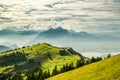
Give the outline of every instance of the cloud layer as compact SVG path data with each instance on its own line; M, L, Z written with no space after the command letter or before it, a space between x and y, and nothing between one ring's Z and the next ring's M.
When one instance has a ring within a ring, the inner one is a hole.
M84 30L90 32L119 32L120 30L120 0L79 0L16 0L0 0L0 29L14 27L21 28L25 28L26 25L32 25L27 28L34 29L46 29L50 27L54 27L61 26L67 29L73 29L77 31L82 31Z

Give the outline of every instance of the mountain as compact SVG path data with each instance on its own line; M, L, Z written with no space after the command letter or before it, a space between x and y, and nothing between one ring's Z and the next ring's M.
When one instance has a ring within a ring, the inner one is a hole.
M56 38L54 37L59 38L63 38L67 37L67 39L70 38L84 39L89 40L120 40L120 38L114 36L106 35L99 35L92 33L84 32L86 31L77 32L65 29L61 28L63 27L59 27L54 29L52 28L51 28L47 30L40 33L36 38L36 39L43 38L47 38L45 39L50 38Z
M93 35L88 33L84 31L82 31L78 33L80 37L81 35L81 37L88 36L93 36Z
M43 32L38 35L38 37L45 37L50 38L57 37L61 37L65 36L69 34L68 30L61 28L63 27L60 27L56 28L55 29L53 28L48 29L48 30Z
M41 32L40 30L22 30L24 31L19 31L19 34L22 35L27 35L25 36L30 35L37 34Z
M0 45L0 52L2 52L10 50L12 48L2 45Z
M41 42L47 42L53 45L54 45L58 46L57 45L61 47L62 46L68 46L72 47L76 50L82 52L96 52L103 53L118 52L120 51L119 48L120 42L120 38L118 38L118 37L106 34L101 34L101 35L94 33L90 33L85 31L77 32L61 28L61 27L57 28L54 28L56 29L51 28L38 34L39 35L34 37L36 38L34 38L29 42L25 45L30 45L35 44Z
M46 80L119 80L120 78L120 54L115 56L114 56L110 58L97 62L84 66L68 72L55 76L52 77Z
M0 33L1 37L3 35L9 35L17 33L16 32L12 30L6 29L2 29L1 31L0 29Z
M86 31L82 31L78 33L76 33L79 37L80 38L84 38L82 39L86 38L91 39L95 39L97 36L93 34L85 32Z
M0 43L0 44L11 48L12 49L17 49L19 47L15 44L14 44L7 42L2 42L4 43Z
M119 48L120 42L120 37L115 36L110 34L100 34L85 32L86 31L77 32L65 29L61 27L57 27L59 28L51 28L45 31L35 30L19 30L17 29L13 30L11 29L0 31L4 32L4 35L0 34L0 44L4 42L6 42L18 45L19 46L26 46L35 44L41 42L47 42L53 45L61 47L62 46L67 46L72 47L76 50L82 52L100 52L105 53L116 52L120 52ZM7 46L9 47L8 44ZM84 40L84 44L83 42Z
M95 35L87 33L88 32L83 31L79 32L80 33L70 30L64 29L61 27L56 27L58 28L53 29L55 28L51 28L45 31L44 31L37 36L38 37L52 38L55 37L68 37L66 38L70 37L74 37L85 38L87 37L90 38L95 37Z
M64 29L61 27L56 27L58 28L53 29L55 28L51 28L47 30L42 32L40 34L39 33L37 37L36 35L36 38L32 41L29 43L27 44L37 43L35 42L39 43L37 42L44 42L42 41L48 42L52 44L56 44L54 43L58 44L62 44L67 41L70 43L72 42L70 41L74 42L79 41L80 43L81 39L90 40L94 38L96 38L96 36L92 34L85 32L82 31L78 33L78 32L73 31L65 29Z
M29 70L37 69L38 71L38 68L42 68L44 70L48 69L52 70L56 64L59 68L64 64L67 63L71 63L71 62L75 63L76 61L77 60L83 58L83 56L79 53L75 51L71 48L68 47L64 48L60 47L56 47L46 43L40 43L42 44L37 44L32 46L24 47L17 49L6 52L2 54L0 54L0 73L6 73L23 72L27 72Z
M31 35L40 33L42 31L38 30L15 30L7 29L3 29L1 30L0 31L0 36L9 35L14 35L12 34L17 35L26 35L27 38L27 35Z

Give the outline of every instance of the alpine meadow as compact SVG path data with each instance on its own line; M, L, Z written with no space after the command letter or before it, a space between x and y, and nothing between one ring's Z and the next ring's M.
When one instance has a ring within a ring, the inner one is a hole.
M120 0L0 0L0 80L120 80Z

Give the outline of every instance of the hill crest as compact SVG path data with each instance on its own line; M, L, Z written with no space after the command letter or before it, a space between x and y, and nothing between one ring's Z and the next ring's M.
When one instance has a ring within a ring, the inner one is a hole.
M15 72L25 71L38 68L49 69L53 69L55 65L59 65L57 66L62 67L63 64L72 62L76 63L75 62L78 60L82 58L83 58L83 56L77 52L75 51L71 48L67 48L55 47L47 43L41 43L31 46L24 47L17 49L5 52L1 54L0 55L0 68L1 66L0 71L1 69L0 73L5 73L12 72L16 71ZM17 68L15 68L16 66L17 64ZM8 69L10 70L7 70Z

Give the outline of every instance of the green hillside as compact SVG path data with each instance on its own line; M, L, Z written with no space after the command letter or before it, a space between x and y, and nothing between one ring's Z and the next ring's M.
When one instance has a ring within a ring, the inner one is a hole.
M55 47L49 44L45 43L40 43L42 44L39 44L31 46L25 47L10 51L6 52L0 54L0 73L4 74L6 73L21 72L25 72L29 70L42 68L43 70L47 70L49 68L51 71L55 66L56 64L58 67L59 68L63 66L63 64L67 63L71 63L71 62L75 63L77 60L82 58L83 56L76 52L71 48L63 48Z
M78 68L74 70L64 73L58 75L50 78L46 80L120 80L120 54L118 55L117 55L107 59L94 63L84 66L80 68Z

